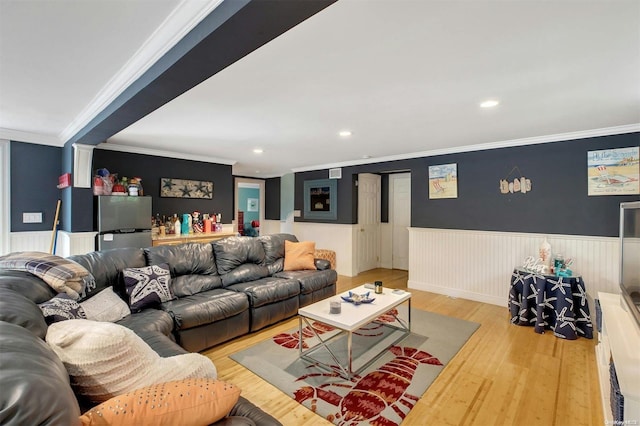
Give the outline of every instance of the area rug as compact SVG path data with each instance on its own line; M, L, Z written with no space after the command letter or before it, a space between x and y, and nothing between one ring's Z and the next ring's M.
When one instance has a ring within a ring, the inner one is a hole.
M400 335L398 331L385 327L382 323L397 324L396 316L388 314L381 316L378 323L368 325L354 334L353 341L354 371L382 350L384 354L351 380L343 379L337 372L321 368L316 364L299 358L299 340L298 327L232 355L231 358L281 390L295 400L336 425L399 425L438 375L480 325L479 324L420 310L411 309L411 334L399 342L389 347ZM311 347L319 341L316 333L324 339L338 333L334 328L313 322L314 333L307 325L303 329L303 348ZM330 346L338 359L344 362L347 358L346 337L338 336L331 341ZM327 351L322 349L312 353L315 358L327 364L335 364ZM402 306L390 313L406 319L406 307Z

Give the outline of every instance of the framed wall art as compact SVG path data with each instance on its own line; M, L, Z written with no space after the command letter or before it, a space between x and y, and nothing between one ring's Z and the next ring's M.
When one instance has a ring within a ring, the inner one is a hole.
M334 179L321 179L317 180L304 181L304 219L310 219L337 220L337 181Z
M160 195L162 197L179 198L188 198L209 199L213 199L213 182L205 181L191 180L168 178L161 178Z
M257 198L248 198L247 201L247 211L250 212L258 212L259 210L259 199Z
M613 195L629 195L640 194L640 147L623 148L589 151L587 155L588 196Z
M428 170L429 184L429 199L434 199L457 198L458 193L457 188L457 163L429 166Z

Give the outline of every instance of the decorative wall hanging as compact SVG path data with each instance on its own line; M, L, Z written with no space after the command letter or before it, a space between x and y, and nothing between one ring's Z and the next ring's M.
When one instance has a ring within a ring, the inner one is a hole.
M247 211L250 212L258 212L259 210L259 199L257 198L248 198L247 201Z
M333 179L321 179L317 180L304 181L304 219L316 219L337 220L337 180Z
M457 198L458 194L457 185L457 163L429 166L428 170L429 178L429 199Z
M161 178L161 182L160 197L186 198L213 199L213 182L205 181L191 180L168 178Z
M500 192L503 194L508 194L513 193L520 192L524 194L531 191L532 187L531 180L524 177L518 166L514 166L505 178L500 180L499 187L500 185ZM510 180L512 176L516 176L511 181Z
M623 148L592 151L587 152L588 182L588 196L613 195L627 195L640 194L640 147Z

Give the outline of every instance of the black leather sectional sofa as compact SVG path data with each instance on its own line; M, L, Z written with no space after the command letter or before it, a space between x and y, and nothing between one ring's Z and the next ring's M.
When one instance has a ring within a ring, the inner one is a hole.
M296 315L298 308L336 294L337 275L326 260L315 259L316 270L283 271L285 240L298 241L294 235L276 234L262 237L232 237L206 244L193 243L174 246L161 246L142 249L118 249L73 256L69 258L85 267L94 276L96 286L86 294L87 299L109 286L125 299L122 270L166 263L171 270L171 288L176 298L152 309L145 309L122 318L118 323L131 329L163 357L199 351ZM27 272L0 270L0 418L0 424L76 424L83 400L77 398L69 383L69 378L61 362L43 340L47 327L38 305L54 297L55 293L45 282ZM278 421L241 397L231 413L237 418L251 419L255 424L278 425ZM229 424L229 419L218 422Z

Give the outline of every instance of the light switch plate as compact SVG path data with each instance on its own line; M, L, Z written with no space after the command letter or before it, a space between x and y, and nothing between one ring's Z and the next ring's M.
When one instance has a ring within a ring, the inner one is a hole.
M42 216L42 212L23 212L23 223L42 223L43 221Z

